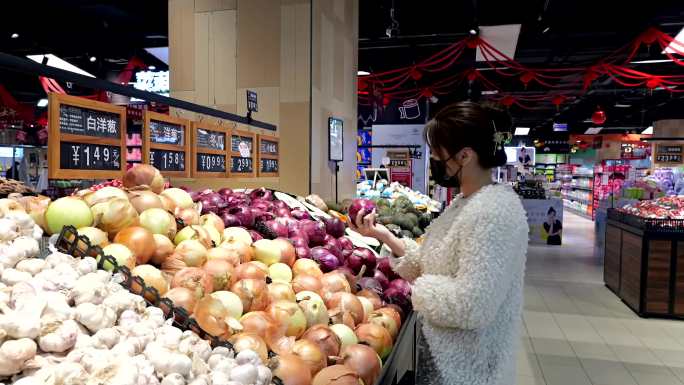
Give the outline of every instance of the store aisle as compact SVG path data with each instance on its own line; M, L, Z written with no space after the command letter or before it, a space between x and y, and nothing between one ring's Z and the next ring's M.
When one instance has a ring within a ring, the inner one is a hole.
M518 356L518 385L657 385L684 384L684 321L673 321L639 318L602 284L602 260L593 256L594 238L593 222L567 212L564 215L563 247L530 246L528 255L522 344Z

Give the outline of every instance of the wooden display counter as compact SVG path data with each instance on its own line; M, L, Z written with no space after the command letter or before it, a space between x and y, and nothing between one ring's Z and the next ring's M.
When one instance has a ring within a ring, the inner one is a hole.
M626 304L641 317L659 317L684 319L684 220L663 220L647 219L623 213L614 209L609 209L606 229L604 261L604 281L607 287L617 295Z

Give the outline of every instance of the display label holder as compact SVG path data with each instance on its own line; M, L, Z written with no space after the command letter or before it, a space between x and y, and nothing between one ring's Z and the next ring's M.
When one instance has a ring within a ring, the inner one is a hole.
M50 149L48 159L48 175L50 179L113 179L122 178L126 170L126 111L125 107L64 94L48 93L49 102L48 117L49 133L48 144Z
M240 130L230 130L229 150L230 160L228 164L228 175L232 178L252 178L256 176L256 166L255 164L257 148L256 134L252 132Z
M202 177L222 177L226 178L229 176L230 158L229 144L230 136L230 130L219 125L202 122L191 122L191 148L192 170L191 174L193 178ZM218 170L220 167L220 162L223 166L223 171ZM210 162L213 166L207 166ZM217 171L209 171L211 169Z
M191 157L190 122L186 119L179 118L151 111L145 110L143 114L143 142L142 159L143 163L155 166L166 176L190 178L191 172ZM182 139L178 138L178 134L182 134Z
M280 146L278 137L270 135L259 134L257 137L258 145L258 177L279 177L279 154Z

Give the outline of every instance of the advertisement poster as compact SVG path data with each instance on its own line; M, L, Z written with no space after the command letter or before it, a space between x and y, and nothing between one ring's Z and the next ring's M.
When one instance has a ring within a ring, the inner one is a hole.
M523 206L527 213L529 229L529 244L561 245L562 241L563 224L563 204L561 199L523 199Z

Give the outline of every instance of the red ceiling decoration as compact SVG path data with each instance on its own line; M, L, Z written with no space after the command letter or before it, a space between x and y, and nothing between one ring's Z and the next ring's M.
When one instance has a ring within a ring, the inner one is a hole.
M684 67L684 60L674 55L684 55L684 42L679 41L655 28L649 28L628 44L590 66L557 68L534 68L523 65L500 51L479 36L469 37L452 44L421 62L408 67L404 67L360 77L358 82L359 96L359 104L368 105L381 100L383 105L388 105L392 99L424 98L448 93L463 82L479 82L485 90L496 91L497 95L494 99L509 107L514 105L524 109L534 109L533 103L549 102L558 108L569 98L575 97L588 90L598 78L608 77L618 84L625 87L645 87L652 90L661 87L671 92L684 92L676 86L684 85L684 75L657 75L635 70L627 66L643 45L650 46L656 44L673 63ZM526 88L533 84L546 88L545 94L533 96L527 95L509 96L498 82L484 76L482 72L472 68L433 82L412 87L405 87L407 82L413 81L413 84L424 78L424 74L444 72L457 62L466 50L479 48L489 69L498 76L508 78L516 77ZM577 85L577 91L567 91L572 85Z

